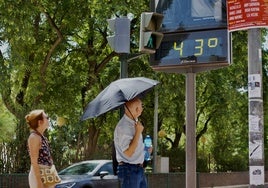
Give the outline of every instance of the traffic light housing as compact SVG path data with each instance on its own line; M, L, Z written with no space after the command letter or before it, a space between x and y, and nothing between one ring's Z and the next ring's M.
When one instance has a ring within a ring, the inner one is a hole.
M116 18L112 19L109 19L107 20L108 24L108 26L113 34L113 35L107 37L107 39L108 43L113 50L118 53L129 53L130 51L130 20L127 18Z
M141 15L140 30L140 34L139 51L142 52L147 53L151 53L149 54L155 53L156 49L158 49L160 45L163 38L163 33L157 31L161 28L161 27L163 19L163 15L155 12L143 12Z

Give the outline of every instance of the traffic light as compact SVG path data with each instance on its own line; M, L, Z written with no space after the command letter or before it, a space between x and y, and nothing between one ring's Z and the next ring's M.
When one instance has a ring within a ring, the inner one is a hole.
M108 19L107 21L110 29L113 33L113 35L112 36L108 36L107 39L109 44L114 51L118 53L129 53L130 51L130 20L127 18L116 18L112 19Z
M140 31L140 37L139 50L140 52L149 53L155 53L155 50L159 48L160 45L163 38L163 33L157 31L161 28L161 26L163 19L163 15L158 13L152 12L144 12L141 14Z

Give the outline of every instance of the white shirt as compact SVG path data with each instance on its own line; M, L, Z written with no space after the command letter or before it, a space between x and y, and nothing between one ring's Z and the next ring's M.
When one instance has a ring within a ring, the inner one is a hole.
M135 134L135 121L129 118L128 116L124 115L118 123L115 129L114 134L114 141L116 152L116 158L118 162L123 162L133 164L142 164L144 161L144 147L142 133L140 136L138 143L138 145L134 153L131 157L125 156L124 152L129 146Z

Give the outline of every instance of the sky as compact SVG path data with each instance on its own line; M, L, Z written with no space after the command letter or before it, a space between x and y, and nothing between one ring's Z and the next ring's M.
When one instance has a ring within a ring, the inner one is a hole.
M7 57L6 50L7 52L7 45L8 47L7 43L4 43L1 47L0 45L0 49L3 54L4 57Z

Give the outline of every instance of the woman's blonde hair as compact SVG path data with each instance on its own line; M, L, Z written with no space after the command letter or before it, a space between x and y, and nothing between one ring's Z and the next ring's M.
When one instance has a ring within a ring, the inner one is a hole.
M26 121L30 128L34 130L36 130L38 126L38 122L39 120L43 120L43 116L44 110L42 109L36 109L38 110L34 110L30 112L30 113L25 116Z

